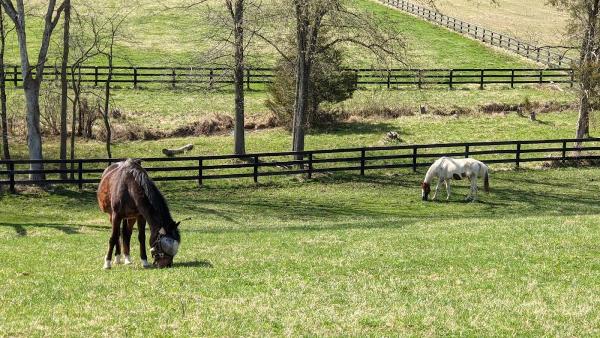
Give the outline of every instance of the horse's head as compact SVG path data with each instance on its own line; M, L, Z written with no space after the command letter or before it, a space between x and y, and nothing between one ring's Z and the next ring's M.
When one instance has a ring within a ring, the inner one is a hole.
M431 191L431 188L429 183L423 182L421 183L422 191L422 199L423 201L427 201L428 200L428 196Z
M154 259L153 265L159 268L172 267L174 258L178 251L180 240L180 236L178 228L179 222L172 224L167 231L163 226L159 232L156 241L152 244L151 253Z

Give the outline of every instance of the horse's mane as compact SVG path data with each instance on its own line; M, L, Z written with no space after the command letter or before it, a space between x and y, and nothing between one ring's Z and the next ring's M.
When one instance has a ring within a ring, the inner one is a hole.
M141 186L145 196L150 204L152 210L149 215L143 215L147 220L152 223L159 224L169 230L175 223L170 213L167 202L162 194L140 164L139 161L128 159L122 163L123 169L132 176L137 184Z

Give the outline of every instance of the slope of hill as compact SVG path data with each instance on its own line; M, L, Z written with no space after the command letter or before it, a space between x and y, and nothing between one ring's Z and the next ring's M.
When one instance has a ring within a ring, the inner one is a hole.
M195 65L199 63L202 53L206 52L215 44L206 38L211 25L207 18L208 10L206 5L185 10L177 8L166 10L163 3L158 4L150 0L139 0L140 7L131 13L125 27L125 36L117 43L116 54L120 64L156 66L173 65ZM401 33L406 38L407 46L406 65L396 65L426 68L495 67L520 67L532 65L520 58L503 52L488 48L476 42L403 13L393 10L369 0L355 0L348 4L357 11L368 12L376 17L384 20L386 24ZM371 55L355 47L348 47L346 51L348 65L361 67L380 66ZM255 57L253 63L257 66L273 66L278 54L265 43L259 43L252 53ZM32 53L39 44L41 22L39 18L32 18L28 25L30 33L28 42ZM18 54L16 44L16 38L14 34L9 37L10 43L7 53L7 63L18 63ZM105 12L110 12L115 4L102 2L96 5ZM59 57L58 43L53 43L51 62ZM215 10L221 3L215 0L209 0L209 4ZM55 39L59 41L61 34L59 27L55 33ZM167 1L167 6L176 4L176 1ZM266 1L267 6L272 2Z

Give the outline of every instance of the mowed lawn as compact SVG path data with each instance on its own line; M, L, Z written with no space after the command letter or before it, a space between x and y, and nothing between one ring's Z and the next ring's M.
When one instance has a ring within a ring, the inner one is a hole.
M67 335L72 336L150 336L379 335L551 335L572 336L597 334L600 314L600 279L599 169L501 170L492 166L492 192L475 203L462 202L467 190L465 182L457 182L450 202L421 202L419 184L423 174L398 171L360 176L338 175L303 182L291 177L256 185L243 182L215 183L203 188L190 184L160 184L176 219L191 218L181 224L182 244L174 269L161 270L140 268L138 244L133 246L134 265L101 270L109 234L107 217L97 209L93 185L81 191L58 187L46 192L30 190L16 196L0 195L0 244L3 249L0 296L0 330L7 336Z

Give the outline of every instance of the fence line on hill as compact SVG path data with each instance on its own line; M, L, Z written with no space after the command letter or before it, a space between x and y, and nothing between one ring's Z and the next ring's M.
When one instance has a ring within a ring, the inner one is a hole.
M544 69L528 68L506 69L500 68L478 69L474 68L448 69L379 69L358 68L344 70L354 74L356 86L376 85L391 88L396 88L402 86L413 86L420 89L444 86L451 89L461 85L478 85L481 90L487 85L494 84L510 85L513 89L517 85L559 83L573 85L576 79L573 69L565 68L550 68ZM164 84L174 88L180 85L191 85L196 84L211 87L233 84L233 72L228 68L190 67L132 67L113 67L112 81L115 85L124 84L131 84L135 88L148 84ZM76 76L80 75L83 83L99 86L105 83L108 77L108 67L98 66L82 66L77 72ZM251 84L270 84L275 73L273 68L248 68L245 72L245 81L247 88L251 89ZM6 73L6 83L11 84L16 87L23 84L19 66L8 66ZM44 71L44 76L58 80L60 73L60 69L56 67L47 67ZM68 76L71 77L71 70L68 70Z
M511 51L536 62L543 63L552 67L569 67L573 65L574 60L562 54L555 52L550 47L539 47L519 40L513 37L502 34L440 13L434 10L420 6L405 0L378 0L383 3L437 24L462 34L466 34L477 40Z
M142 158L143 165L155 181L195 181L201 186L206 180L250 178L257 183L260 177L304 174L309 178L318 173L328 173L342 171L359 173L364 176L367 171L409 168L416 172L419 167L429 166L435 158L442 156L469 157L474 156L486 163L513 163L517 167L526 162L543 162L550 161L565 162L571 160L600 160L600 138L588 139L561 139L425 144L335 149L312 150L300 152L285 152L253 153L245 155L219 155L193 156L174 158ZM5 160L0 161L0 176L0 187L4 185L14 192L17 185L45 184L67 184L76 185L80 188L89 183L98 183L101 174L106 166L121 159L77 159L73 160ZM28 177L32 174L45 174L46 180L33 180ZM43 169L34 170L30 169L32 163L43 164ZM69 165L70 169L60 169L60 163ZM67 174L67 179L60 178L60 174ZM581 143L580 147L574 146L577 142Z

